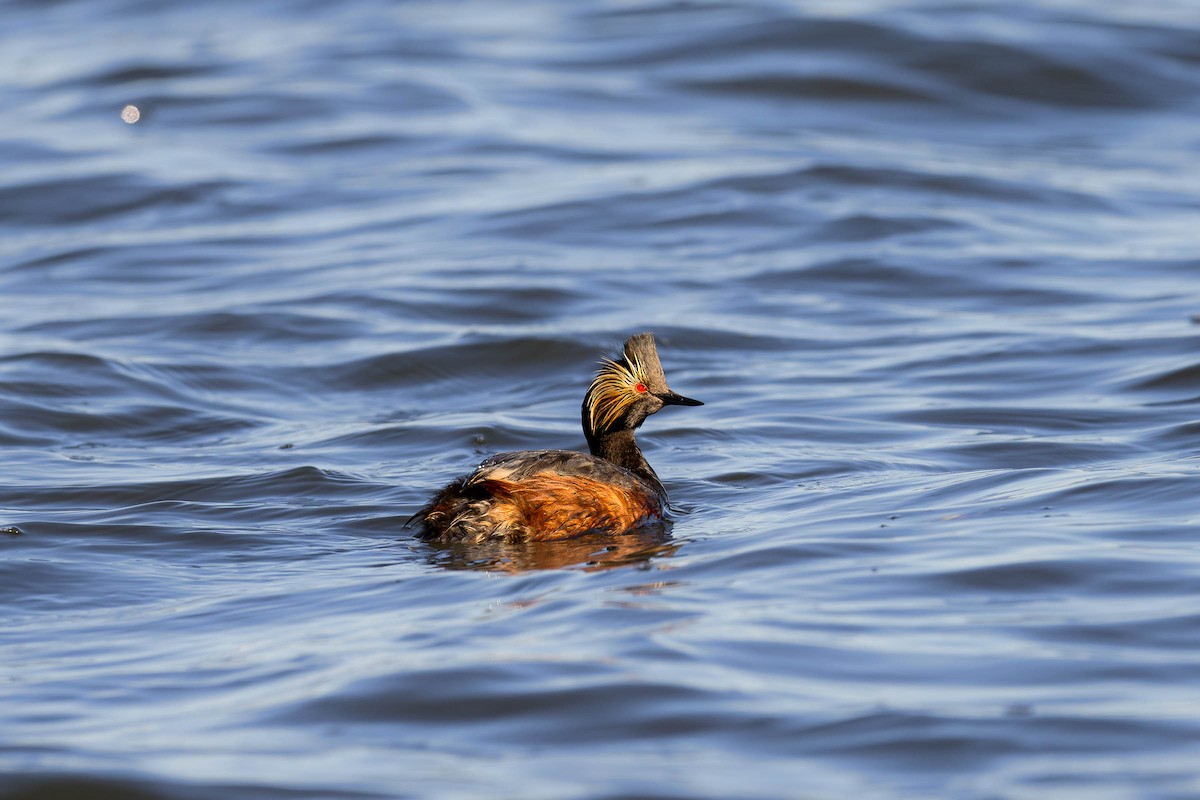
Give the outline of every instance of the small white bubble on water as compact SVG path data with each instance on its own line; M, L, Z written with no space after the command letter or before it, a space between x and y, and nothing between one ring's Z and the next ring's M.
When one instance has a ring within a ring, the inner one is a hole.
M128 124L133 124L139 121L141 115L140 110L134 105L128 104L124 106L121 112L121 119Z

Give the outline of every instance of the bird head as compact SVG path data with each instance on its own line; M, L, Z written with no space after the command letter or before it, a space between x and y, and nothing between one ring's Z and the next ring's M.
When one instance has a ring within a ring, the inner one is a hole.
M667 405L700 406L702 402L679 395L668 386L657 352L652 333L640 333L629 338L625 343L622 356L616 359L604 359L584 398L583 409L583 424L589 439L620 430L633 430L640 426L645 419Z

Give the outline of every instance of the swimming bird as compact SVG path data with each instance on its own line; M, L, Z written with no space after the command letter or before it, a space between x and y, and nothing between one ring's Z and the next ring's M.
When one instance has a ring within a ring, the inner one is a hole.
M626 340L621 357L604 360L583 398L581 421L590 453L565 450L539 450L499 453L483 461L475 471L448 484L411 518L408 524L421 523L420 537L427 541L543 541L565 539L590 533L618 534L662 519L667 505L667 492L637 445L634 432L648 417L668 405L699 406L702 402L679 395L668 387L652 333L639 333Z

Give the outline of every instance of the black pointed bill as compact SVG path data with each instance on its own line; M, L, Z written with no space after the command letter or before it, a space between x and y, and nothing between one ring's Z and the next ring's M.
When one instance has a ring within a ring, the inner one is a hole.
M685 397L678 394L673 391L668 390L667 392L657 393L655 396L659 398L664 404L669 405L698 406L704 405L702 401L697 400Z

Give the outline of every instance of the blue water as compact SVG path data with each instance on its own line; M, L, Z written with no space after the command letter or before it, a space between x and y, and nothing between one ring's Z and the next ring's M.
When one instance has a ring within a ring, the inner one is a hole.
M0 798L781 798L1176 799L1200 797L1200 257L1200 11L1193 2L633 2L184 3L4 2L0 182ZM494 451L584 446L577 408L597 360L641 330L654 330L672 387L707 404L656 414L640 437L677 510L670 533L525 546L433 547L402 526L432 492Z

